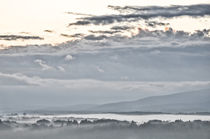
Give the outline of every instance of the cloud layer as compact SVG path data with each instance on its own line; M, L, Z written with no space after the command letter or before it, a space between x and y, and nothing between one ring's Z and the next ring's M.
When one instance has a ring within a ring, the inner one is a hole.
M69 26L76 25L83 25L94 24L96 25L103 24L101 25L110 24L117 22L134 21L142 19L148 19L158 17L170 18L174 17L185 16L190 16L194 17L201 16L210 15L210 11L209 9L210 5L206 5L208 4L204 5L197 5L181 6L175 5L177 6L172 6L164 7L156 6L140 7L134 6L136 7L128 6L124 7L116 6L109 6L109 8L111 8L120 12L122 14L112 15L95 16L80 18L82 19L74 23L70 23Z
M0 40L5 40L9 41L18 40L43 40L44 38L37 36L30 36L16 35L0 35Z
M72 34L64 33L59 33L59 36L76 39L57 45L39 45L11 46L6 49L0 50L0 104L13 107L17 104L25 105L23 98L33 105L37 104L37 101L41 101L43 105L58 104L60 105L74 103L82 104L87 103L102 103L126 100L131 100L142 97L175 93L184 91L197 90L210 87L210 29L208 28L191 32L187 32L180 30L175 30L165 21L152 20L155 18L169 18L183 16L195 17L209 15L209 5L192 5L188 6L150 7L134 7L128 6L124 7L110 6L108 7L120 12L116 15L109 15L99 16L79 14L81 16L86 16L78 19L78 21L69 25L94 25L94 27L101 25L104 27L108 24L112 24L109 28L89 29L85 32ZM43 39L35 36L22 36L10 35L2 36L1 34L0 39L7 40L32 39ZM141 20L151 29L132 23ZM165 30L156 28L157 26L166 27ZM53 33L50 29L44 32ZM77 14L79 13L68 13L71 14ZM14 101L15 103L9 104Z

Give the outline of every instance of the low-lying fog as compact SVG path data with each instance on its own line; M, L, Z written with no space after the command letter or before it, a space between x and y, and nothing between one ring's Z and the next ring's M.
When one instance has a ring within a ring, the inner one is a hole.
M180 114L123 114L105 113L100 113L96 114L25 114L27 115L19 114L10 114L0 117L0 119L5 120L14 120L19 123L32 123L37 121L38 120L43 119L52 120L56 119L63 120L72 120L91 119L113 119L123 121L133 121L138 123L139 124L144 124L142 123L147 122L150 120L154 120L154 119L158 120L174 122L175 120L190 121L199 120L206 121L210 121L210 115L200 115Z
M167 129L128 129L130 128L122 129L116 129L112 128L108 129L93 129L92 127L86 128L72 128L66 127L68 128L55 129L33 130L8 131L0 131L0 136L4 139L70 139L122 139L173 139L209 139L210 135L209 129L195 129L191 130L187 129L183 130L177 129L173 130Z
M45 128L41 127L36 129L26 128L21 128L4 130L0 130L0 137L3 139L70 139L68 138L75 139L141 139L189 139L209 139L210 135L210 122L193 121L195 122L181 122L179 121L171 123L157 122L154 121L150 123L146 123L140 126L131 123L126 124L122 124L122 122L111 122L109 121L105 123L93 123L95 124L90 123L67 126L58 128L46 127Z
M210 116L206 115L160 115L130 115L108 114L94 114L78 115L74 114L68 115L41 115L16 114L12 115L4 115L0 116L0 139L70 139L135 139L199 139L210 139L210 120L208 119ZM174 117L172 119L158 120L161 116L170 118L170 117ZM147 117L144 122L141 123L137 120ZM131 121L125 118L131 117L136 121ZM117 116L119 119L120 115L122 120L115 120ZM135 120L134 116L138 117L140 118ZM191 118L194 116L194 119Z

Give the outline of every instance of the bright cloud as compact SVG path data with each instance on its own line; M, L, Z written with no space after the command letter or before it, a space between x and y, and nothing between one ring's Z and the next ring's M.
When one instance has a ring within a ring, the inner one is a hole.
M48 70L50 70L54 68L46 64L46 62L40 59L36 59L34 62L39 64L42 68L43 71Z
M73 60L73 56L69 55L66 55L65 58L66 61L70 61Z

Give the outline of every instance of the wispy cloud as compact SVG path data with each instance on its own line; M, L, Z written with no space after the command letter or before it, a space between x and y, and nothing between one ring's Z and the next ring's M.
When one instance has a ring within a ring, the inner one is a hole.
M108 34L113 35L113 34L121 32L122 31L117 30L111 31L112 30L108 31L100 30L96 31L90 30L88 31L95 34Z
M44 31L44 32L51 33L55 32L52 30L47 30L49 29L45 30Z
M46 70L50 70L54 68L46 64L46 62L40 59L36 59L34 62L39 64L42 68L42 70L44 70L45 71Z
M90 79L86 79L68 80L64 80L49 78L42 78L35 76L30 77L20 73L12 73L14 74L2 73L0 71L0 77L6 77L16 79L20 81L24 82L30 85L32 85L50 87L56 86L63 87L71 89L92 89L96 88L101 89L101 88L106 89L111 88L114 90L120 90L127 91L125 90L132 91L153 91L151 92L158 91L162 91L160 90L167 91L165 90L170 91L192 88L190 89L203 88L207 87L210 85L210 81L184 81L174 82L176 81L170 82L165 82L161 81L153 82L133 81L102 81Z
M129 26L114 26L110 28L113 30L120 31L133 29L133 27Z
M69 26L76 25L86 25L93 24L97 25L102 24L102 25L111 24L116 22L135 21L142 19L148 19L158 17L170 18L174 17L185 16L189 16L194 17L201 16L210 15L210 8L209 10L210 5L206 4L202 4L204 5L198 5L180 6L178 5L165 7L157 6L140 7L134 6L136 7L128 6L124 7L116 6L109 6L109 8L111 8L115 10L120 11L120 14L114 15L109 15L95 16L80 18L81 19L74 23L70 23Z
M103 73L105 72L101 67L97 66L96 68L98 72Z
M154 21L146 21L146 25L151 27L162 26L166 26L170 24L168 23L160 22Z
M95 15L89 14L87 14L75 12L67 12L65 13L74 15L83 16L93 16Z
M60 36L70 38L80 38L84 36L84 34L79 33L71 35L62 33L61 32Z
M4 77L11 78L21 81L30 85L36 85L40 86L43 84L40 82L40 78L36 77L29 77L23 74L19 73L7 74L9 73L1 73L0 71L0 77Z
M29 36L15 35L0 35L0 40L5 40L9 41L16 40L43 40L44 38L37 36Z
M62 72L65 72L65 68L61 66L57 66L58 70Z

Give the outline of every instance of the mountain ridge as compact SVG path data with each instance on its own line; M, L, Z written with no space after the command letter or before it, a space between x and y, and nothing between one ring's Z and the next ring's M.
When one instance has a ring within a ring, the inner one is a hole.
M157 96L145 97L147 98L140 99L133 101L127 101L112 103L104 104L97 106L96 107L92 109L92 111L107 112L129 112L136 111L157 112L176 112L174 113L181 112L210 112L210 90L209 88L207 89L200 90L188 92L183 92L169 95Z

